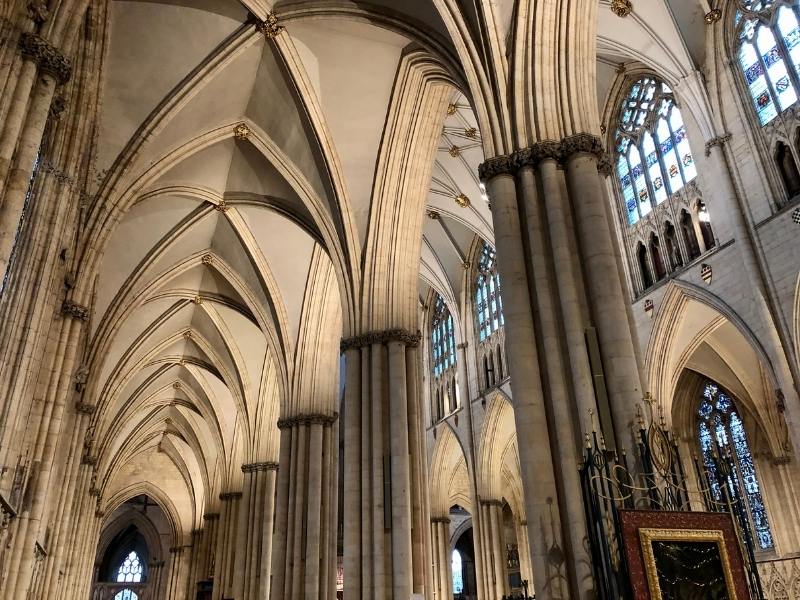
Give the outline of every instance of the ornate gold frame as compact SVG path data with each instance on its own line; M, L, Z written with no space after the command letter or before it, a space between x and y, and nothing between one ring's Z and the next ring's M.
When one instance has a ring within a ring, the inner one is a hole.
M731 568L723 530L692 530L649 528L640 528L639 533L644 561L644 566L652 600L662 600L661 592L653 548L653 542L671 541L682 542L715 542L719 548L722 567L730 600L737 600L738 598Z

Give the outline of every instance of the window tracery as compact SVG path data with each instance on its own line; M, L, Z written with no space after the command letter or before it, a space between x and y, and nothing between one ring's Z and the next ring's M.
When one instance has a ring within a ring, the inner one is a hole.
M433 375L439 378L445 371L456 364L455 352L454 320L442 296L437 296L432 323L431 345L433 358Z
M130 551L118 568L117 577L117 582L130 583L139 583L142 581L143 567L139 558L135 551Z
M658 205L696 178L697 173L687 136L685 124L671 89L664 83L651 76L640 77L633 83L620 109L618 126L615 137L617 177L621 188L627 222L632 225L650 213Z
M483 341L504 325L500 292L500 282L496 264L496 252L488 243L484 242L479 259L475 298L475 307L478 324L479 336L479 341Z
M761 124L766 125L787 109L797 103L798 98L797 91L800 85L800 11L796 0L738 0L738 9L735 15L735 21L738 60L757 115Z
M715 383L708 381L705 386L698 411L698 436L704 464L710 476L709 480L714 500L723 501L723 484L726 488L727 496L732 500L741 502L747 507L757 543L762 550L768 550L774 547L774 542L745 428L731 398Z

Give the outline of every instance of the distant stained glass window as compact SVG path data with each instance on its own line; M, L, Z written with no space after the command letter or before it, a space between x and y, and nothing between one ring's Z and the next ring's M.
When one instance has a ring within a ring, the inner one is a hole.
M138 583L142 581L143 567L137 554L135 551L131 551L125 558L120 566L119 565L117 576L117 582L134 583Z
M432 324L431 343L433 359L433 374L438 377L446 370L455 365L456 360L455 354L454 322L450 312L446 304L441 296L437 296L434 309L434 315Z
M797 0L785 2L776 2L765 0L738 0L739 9L735 15L736 38L738 42L738 61L760 123L764 125L775 119L779 114L797 103L800 84L800 10Z
M707 382L698 411L698 429L699 441L705 467L710 473L711 492L716 500L721 500L723 496L721 485L727 486L728 496L731 500L743 502L748 509L758 545L762 549L770 549L774 547L772 534L744 425L729 396L715 383ZM729 461L730 473L724 481L718 470L719 460Z
M484 340L504 325L499 276L496 265L496 252L488 243L484 242L479 261L475 297L475 307L478 324L480 342Z
M621 107L615 145L616 155L616 174L622 192L623 208L628 224L632 225L651 212L654 206L662 202L695 178L697 173L687 137L685 125L671 89L664 83L653 77L645 76L633 83Z

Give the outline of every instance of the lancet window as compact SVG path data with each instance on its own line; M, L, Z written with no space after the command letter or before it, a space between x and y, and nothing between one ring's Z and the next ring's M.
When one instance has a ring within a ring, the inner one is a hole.
M739 9L736 13L735 20L738 60L757 115L762 126L769 123L785 110L797 103L800 86L800 11L797 0L738 0Z
M475 295L475 307L480 341L484 340L504 325L502 302L500 294L500 282L496 264L496 252L488 243L484 242L478 262L478 270Z
M741 502L749 514L756 543L763 551L774 547L773 538L745 428L730 396L716 383L709 381L705 385L698 412L698 428L699 442L705 467L708 472L712 495L716 501L724 502L726 497L732 501Z
M644 76L633 83L620 109L618 127L615 137L616 159L616 172L623 198L624 211L628 224L632 225L651 212L659 204L681 189L697 175L694 159L690 149L685 125L671 89L664 83L651 76Z
M439 377L456 362L454 329L454 322L451 314L446 304L441 296L437 296L435 304L432 325L431 342L434 376Z

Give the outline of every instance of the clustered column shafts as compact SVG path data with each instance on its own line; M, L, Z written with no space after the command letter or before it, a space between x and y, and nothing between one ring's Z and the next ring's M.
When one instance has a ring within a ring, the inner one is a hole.
M453 585L450 546L450 519L446 517L434 517L430 521L433 556L434 586L434 599L439 600L453 600Z
M548 442L551 452L533 454L533 448L521 441L519 449L528 519L536 523L536 535L527 536L528 546L520 555L529 557L538 597L549 598L568 594L583 599L591 590L591 567L584 549L586 532L577 472L553 466L575 464L580 454L581 426L597 408L585 335L592 326L597 328L605 382L609 391L614 434L620 447L634 447L630 429L642 391L630 325L597 163L604 156L599 138L581 133L559 142L544 142L507 156L489 160L481 166L481 178L486 181L493 211L499 270L503 284L506 335L515 351L508 356L514 397L516 429ZM546 551L551 544L559 544L571 558L566 564L567 580L553 579ZM494 523L483 518L484 528L493 529ZM576 267L575 257L585 268ZM488 549L483 558L492 559Z
M242 495L242 492L223 492L219 497L221 503L220 519L215 556L214 575L214 583L212 600L219 600L232 597L234 582L234 562L237 549L237 534L239 530L239 521L238 517Z
M418 335L401 329L370 333L342 341L342 348L347 360L347 384L345 390L344 536L345 572L348 593L354 598L376 598L407 597L424 589L426 574L424 564L430 564L431 540L426 534L428 521L422 478L424 468L418 386Z
M272 582L269 596L275 600L292 599L325 599L335 592L336 558L336 537L330 533L337 520L338 476L338 415L312 414L281 419L278 424L281 431L280 460L277 487L277 506L272 557Z

